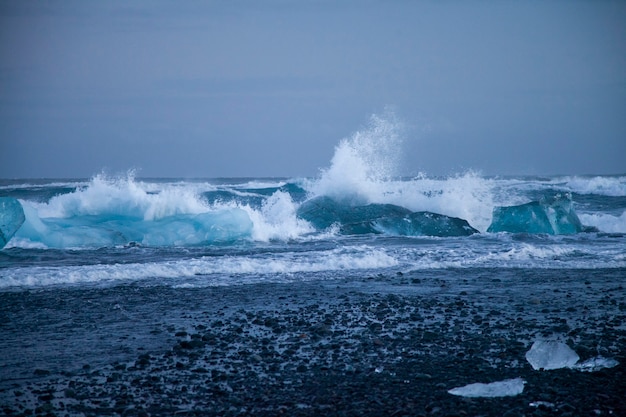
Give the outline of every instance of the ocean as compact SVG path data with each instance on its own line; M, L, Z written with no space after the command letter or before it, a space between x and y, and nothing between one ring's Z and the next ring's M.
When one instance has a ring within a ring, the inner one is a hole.
M55 415L270 415L367 414L423 415L464 410L485 415L502 415L504 410L606 414L624 412L624 360L626 340L626 175L516 176L484 176L474 171L443 177L420 174L410 177L393 176L389 160L354 137L339 144L329 168L310 178L226 178L204 179L142 178L132 173L117 176L97 175L89 179L48 179L0 180L0 227L6 241L0 252L0 397L6 415L50 414ZM548 339L565 343L584 359L600 358L619 364L591 373L569 370L547 378L531 368L524 356L534 341ZM460 400L447 391L466 384L501 380L524 377L525 393L500 400ZM578 395L590 385L598 388L593 398Z
M205 179L199 180L111 178L97 176L89 180L3 180L0 184L0 196L19 200L26 219L0 253L0 289L6 291L137 284L179 287L224 286L263 282L295 282L335 278L347 273L387 273L391 271L492 268L569 269L626 268L626 176L484 178L472 173L448 178L419 177L360 184L351 196L345 188L313 179ZM520 218L519 233L488 232L495 207L508 207L546 200L562 195L588 232L557 234L549 228L541 233L523 232L533 227ZM433 212L465 221L478 232L468 235L424 236L405 213Z

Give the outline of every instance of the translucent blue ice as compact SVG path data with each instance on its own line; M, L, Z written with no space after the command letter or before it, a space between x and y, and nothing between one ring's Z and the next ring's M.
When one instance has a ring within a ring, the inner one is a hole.
M8 197L0 197L0 249L4 247L22 225L25 220L24 212L21 204L17 199Z
M302 204L297 213L299 217L309 222L316 228L322 230L334 225L338 226L341 234L357 234L380 233L405 236L467 236L478 232L466 220L424 211L418 212L413 212L403 207L391 204L381 204L353 205L337 201L327 196L312 199Z
M487 231L492 233L499 232L543 234L559 235L564 234L573 234L581 232L585 230L573 208L571 199L567 196L558 196L549 200L535 201L520 205L515 206L497 207L493 208L493 217L492 222Z

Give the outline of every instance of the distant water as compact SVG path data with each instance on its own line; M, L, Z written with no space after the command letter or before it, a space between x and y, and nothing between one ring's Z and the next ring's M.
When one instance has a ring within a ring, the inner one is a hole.
M0 252L0 290L17 291L38 287L87 285L106 286L140 281L144 284L180 287L227 286L258 282L294 282L335 278L348 274L462 268L542 268L561 269L626 268L626 176L485 177L472 172L446 177L419 176L398 177L397 166L403 144L396 121L373 116L368 127L339 142L329 166L313 178L137 179L132 172L115 178L101 174L85 180L0 180L0 228L7 242Z

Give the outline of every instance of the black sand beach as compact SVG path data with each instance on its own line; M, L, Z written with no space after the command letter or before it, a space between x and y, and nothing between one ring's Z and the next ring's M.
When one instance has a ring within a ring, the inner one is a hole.
M111 416L231 415L348 416L372 415L409 416L626 416L626 292L623 282L625 270L593 270L489 269L428 271L371 276L350 275L341 280L312 280L298 283L272 283L223 287L199 288L150 287L139 284L101 288L62 288L0 293L0 402L4 415ZM599 356L616 359L620 365L592 372L569 369L536 372L524 358L534 340L555 338L566 342L583 360ZM449 394L447 390L475 382L491 382L520 377L526 381L523 393L507 398L465 398Z

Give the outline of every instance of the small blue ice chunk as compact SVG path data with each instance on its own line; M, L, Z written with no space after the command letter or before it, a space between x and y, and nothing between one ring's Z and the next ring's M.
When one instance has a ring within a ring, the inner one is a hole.
M0 249L2 249L10 240L25 221L24 211L21 204L17 199L9 197L0 197Z

